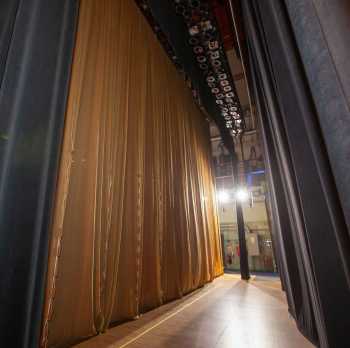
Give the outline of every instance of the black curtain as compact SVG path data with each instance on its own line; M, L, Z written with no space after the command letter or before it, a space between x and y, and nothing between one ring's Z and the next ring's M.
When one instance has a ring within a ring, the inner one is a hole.
M275 110L271 100L264 92L264 79L266 88L269 88L267 76L262 74L262 70L253 70L254 76L253 85L256 98L256 104L257 110L260 116L260 126L265 152L265 161L268 181L270 189L268 202L270 203L270 207L274 241L276 243L275 248L277 252L276 258L278 263L278 267L283 287L286 292L290 313L295 318L299 328L313 343L317 344L318 340L314 324L314 319L310 303L310 295L306 280L305 271L301 258L301 252L296 241L295 225L291 215L291 208L286 187L287 184L285 179L281 174L283 170L282 164L276 149L283 144L278 145L277 135L273 130L272 117L266 117L271 114L274 118L274 122L278 122L278 110ZM273 91L269 89L268 92L273 95ZM289 157L288 151L285 155ZM287 151L286 146L283 151ZM252 61L255 59L251 56Z
M16 14L19 3L19 0L14 0L12 1L1 1L0 4L0 86L2 79L3 75L10 43L11 41L11 35L13 31L13 27L15 22Z
M330 163L341 202L342 209L350 232L350 156L349 152L350 144L350 71L349 67L350 55L349 37L350 33L350 2L346 0L285 0L288 12L296 41L298 47L317 112L318 119L327 151L328 151ZM350 261L344 259L344 263Z
M0 342L3 347L38 347L47 259L47 251L51 208L54 194L65 110L78 7L78 1L68 0L2 0L0 6L0 208Z
M303 334L317 345L323 347L348 347L346 328L350 328L350 318L347 313L350 309L350 296L348 279L349 235L344 212L348 214L345 198L339 195L340 184L350 186L350 181L340 183L336 165L340 155L334 149L335 135L322 124L326 119L334 119L333 110L321 106L320 84L315 84L308 69L312 70L313 64L307 55L309 51L316 52L317 41L312 42L313 47L306 46L305 33L300 27L307 28L307 14L303 15L304 5L310 1L242 0L243 15L250 55L251 80L250 85L253 90L260 121L270 184L270 202L273 213L274 238L277 245L278 263L284 287L286 291L290 310ZM334 67L329 60L321 67L327 71L333 71ZM340 153L348 152L346 146L347 138L340 145ZM342 114L342 120L348 125L349 113L348 109L346 115ZM324 85L328 86L329 81L323 80ZM329 88L323 87L322 92ZM335 100L325 98L330 102Z

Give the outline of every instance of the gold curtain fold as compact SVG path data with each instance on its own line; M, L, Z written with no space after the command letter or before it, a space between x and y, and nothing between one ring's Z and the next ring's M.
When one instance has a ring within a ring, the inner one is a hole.
M164 52L149 26L132 0L83 0L81 4L61 160L53 222L42 336L42 347L66 347L104 331L111 325L137 317L141 313L181 296L203 285L222 273L221 252L212 172L208 124L194 102L191 93Z

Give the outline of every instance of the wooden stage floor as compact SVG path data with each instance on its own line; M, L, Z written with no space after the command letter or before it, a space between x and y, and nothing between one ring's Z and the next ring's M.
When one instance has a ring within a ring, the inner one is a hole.
M75 346L77 348L194 348L308 348L314 347L298 331L294 322L288 313L285 297L278 278L257 276L252 278L248 283L241 281L238 275L226 274L203 288L177 301L165 305L141 316L138 320L132 321L110 329L105 333Z

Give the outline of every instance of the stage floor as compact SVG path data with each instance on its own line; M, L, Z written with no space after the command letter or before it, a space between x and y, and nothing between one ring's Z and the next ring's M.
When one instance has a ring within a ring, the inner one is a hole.
M234 274L226 274L210 284L181 299L165 305L141 316L138 320L132 321L110 329L105 333L75 346L81 348L161 348L282 348L309 348L314 347L298 331L294 322L288 313L285 296L281 289L280 280L276 277L254 276L248 283L240 280L239 276Z

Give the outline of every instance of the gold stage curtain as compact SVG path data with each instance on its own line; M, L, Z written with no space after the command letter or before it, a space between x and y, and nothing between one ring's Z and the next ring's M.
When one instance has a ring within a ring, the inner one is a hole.
M104 331L110 326L136 317L141 313L181 296L201 286L223 273L211 159L208 123L194 102L190 91L166 55L146 21L132 0L83 0L81 4L61 160L53 222L42 336L42 347L66 347Z

